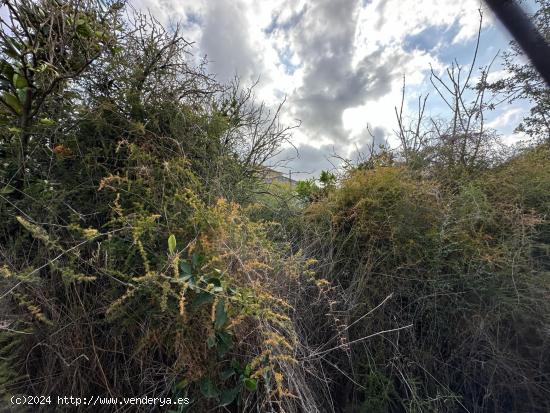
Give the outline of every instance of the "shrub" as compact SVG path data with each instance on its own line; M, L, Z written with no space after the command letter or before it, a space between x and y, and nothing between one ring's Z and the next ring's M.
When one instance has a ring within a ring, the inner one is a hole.
M548 149L539 147L450 191L431 180L410 174L405 167L389 166L352 170L339 188L330 193L327 199L312 203L305 212L309 225L308 252L319 259L318 272L344 288L350 314L349 343L358 343L351 347L354 379L363 386L341 392L341 403L372 411L443 411L466 408L470 411L544 411L548 408L546 395L549 370L548 358L541 355L548 342L547 326L550 310L544 297L548 290L547 256L541 254L541 243L547 245L547 162L539 162L548 155ZM397 329L404 330L363 340L373 332ZM512 193L516 185L526 192Z

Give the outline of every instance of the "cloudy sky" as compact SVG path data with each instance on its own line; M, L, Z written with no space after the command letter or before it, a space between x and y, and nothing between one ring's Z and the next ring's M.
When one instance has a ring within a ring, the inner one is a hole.
M286 165L293 170L294 177L303 178L317 174L323 169L330 169L338 162L331 156L335 154L351 158L371 140L365 130L368 124L378 140L395 144L395 106L400 104L403 75L407 82L406 109L413 115L419 94L430 92L429 81L430 66L442 73L455 58L462 66L471 63L479 22L480 0L278 0L130 0L137 9L150 10L165 26L179 22L183 25L185 38L194 43L194 55L198 57L206 55L209 61L209 70L222 82L229 81L236 73L244 84L260 79L256 92L258 98L273 106L287 98L283 119L289 125L300 121L302 126L293 133L293 142L299 153L289 147L277 159L292 158ZM499 50L506 50L510 38L486 10L477 67L488 64ZM490 122L509 142L514 139L512 132L524 113L525 104L500 107L490 114ZM443 104L432 90L427 109L429 115L437 115L444 111ZM504 74L497 60L491 76L495 79Z

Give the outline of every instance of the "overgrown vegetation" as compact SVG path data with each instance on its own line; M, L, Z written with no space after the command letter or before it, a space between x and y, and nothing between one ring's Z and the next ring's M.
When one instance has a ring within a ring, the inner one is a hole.
M325 171L318 180L301 181L295 186L262 182L263 165L289 136L290 129L279 123L280 106L274 113L254 100L253 91L237 84L222 85L189 61L190 45L176 30L168 32L148 16L129 11L123 3L105 3L92 0L4 0L10 18L0 21L0 157L0 394L10 410L9 397L15 394L129 397L188 397L192 403L173 408L177 411L398 412L545 412L550 410L550 148L544 123L546 87L540 82L534 98L535 110L526 122L533 144L508 154L498 143L498 135L484 125L485 95L489 89L510 92L528 67L510 66L514 78L489 86L485 67L476 86L460 67L450 68L447 80L432 73L433 85L449 107L450 117L426 121L421 97L418 116L409 122L402 109L396 109L400 149L375 148L361 161L346 168L339 177ZM543 0L536 21L547 22L549 7ZM135 405L130 410L150 411L151 407Z

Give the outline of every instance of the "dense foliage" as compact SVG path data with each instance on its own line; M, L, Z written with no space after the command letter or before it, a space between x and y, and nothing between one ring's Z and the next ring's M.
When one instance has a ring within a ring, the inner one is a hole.
M550 190L549 147L535 148L496 169L491 170L451 191L432 179L415 179L406 168L396 165L354 170L344 179L340 188L321 201L310 205L304 212L314 231L309 234L311 249L320 258L318 271L345 288L351 322L348 340L353 342L372 332L411 327L394 335L372 338L350 349L355 378L361 387L350 389L341 402L357 404L360 411L448 411L465 409L469 411L544 411L548 409L548 379L550 360L545 350L549 345L548 328L550 310L548 301L549 227L547 222ZM384 306L366 318L361 317L383 301Z
M148 16L130 11L124 4L81 0L3 0L10 16L0 24L0 396L5 403L15 394L130 397L189 397L191 404L174 407L174 411L403 412L547 412L550 408L550 148L542 126L530 129L534 144L507 154L498 144L496 132L485 129L483 117L487 71L483 72L471 105L465 103L459 68L449 70L448 101L461 110L425 129L421 114L411 126L396 108L400 149L381 148L337 175L324 171L319 180L300 181L297 185L263 183L264 163L288 137L289 128L279 125L278 114L255 102L252 91L237 84L222 85L190 61L190 46L177 29L168 32ZM434 86L444 89L445 80L434 75ZM136 405L130 411L150 411L151 407ZM542 23L548 6L536 14ZM493 87L502 90L513 80Z

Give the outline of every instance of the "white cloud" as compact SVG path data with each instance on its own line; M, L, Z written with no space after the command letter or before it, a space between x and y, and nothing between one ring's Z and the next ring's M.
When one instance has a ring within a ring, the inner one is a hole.
M361 9L358 21L358 28L355 40L355 45L357 50L355 58L360 59L380 48L392 45L402 45L406 37L416 35L431 27L438 27L441 33L456 24L459 30L452 42L464 41L470 39L476 35L478 27L479 17L478 10L480 6L479 0L465 0L461 1L451 0L374 0L365 7Z
M525 112L524 108L518 107L514 107L505 111L498 116L493 120L491 122L487 123L487 127L498 130L517 126L521 120Z
M394 106L400 105L403 74L407 80L406 110L414 111L418 94L425 93L430 64L439 72L449 63L441 57L450 55L449 51L467 44L476 37L479 20L480 0L375 0L364 2L357 0L285 0L281 1L229 0L138 0L134 5L139 8L149 8L164 23L179 19L187 21L184 34L197 44L196 55L208 55L211 70L224 82L237 73L246 84L260 77L256 95L273 107L286 95L289 99L282 119L292 125L298 117L303 126L295 132L295 145L306 144L316 148L336 143L338 152L348 154L364 139L366 123L389 135L395 124ZM432 43L430 47L421 43L427 39Z

